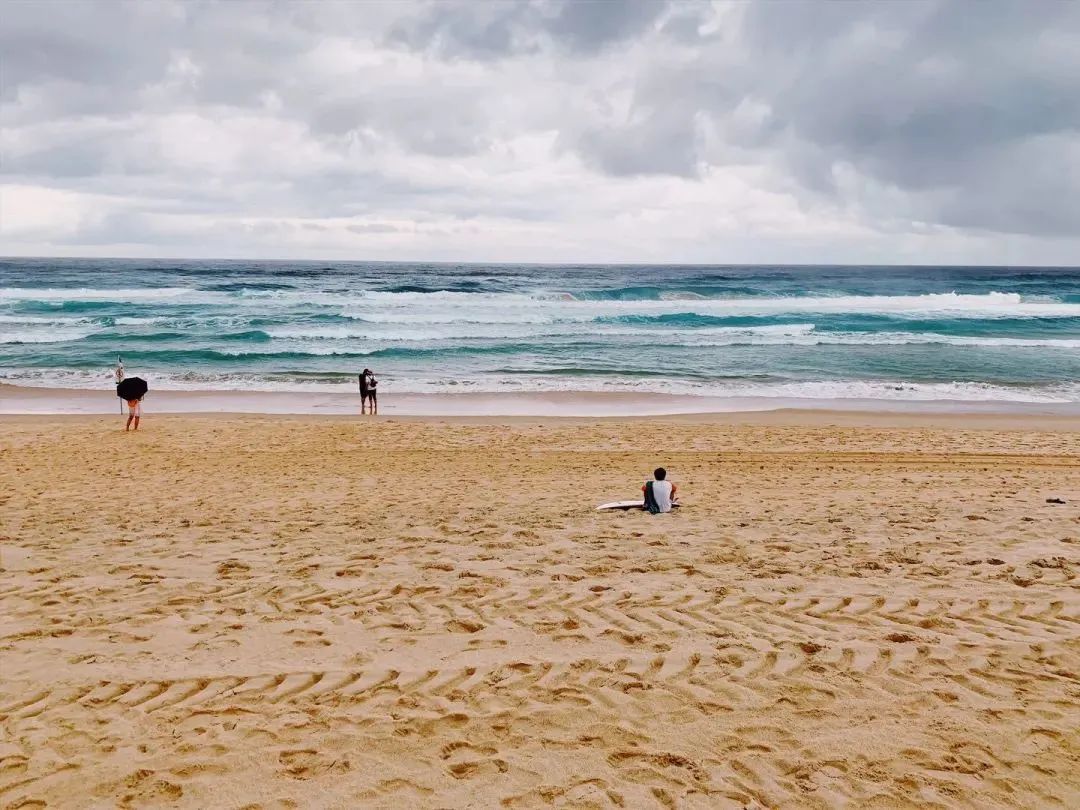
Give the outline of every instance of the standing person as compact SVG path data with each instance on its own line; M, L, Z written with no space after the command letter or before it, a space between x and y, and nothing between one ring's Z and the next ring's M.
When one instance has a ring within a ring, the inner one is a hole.
M130 429L138 430L141 414L141 405L142 397L139 398L127 400L127 404L129 409L127 423L125 427L125 433Z
M359 377L359 389L361 396L362 403L361 414L365 414L367 405L371 391L369 383L372 373L369 368L365 368Z
M117 385L117 396L128 405L128 418L125 427L125 431L138 429L142 413L141 408L141 402L150 388L144 379L134 375L134 377L126 378Z
M378 411L377 398L377 388L378 382L373 373L369 369L368 374L368 397L370 405L370 413L373 415L377 415Z

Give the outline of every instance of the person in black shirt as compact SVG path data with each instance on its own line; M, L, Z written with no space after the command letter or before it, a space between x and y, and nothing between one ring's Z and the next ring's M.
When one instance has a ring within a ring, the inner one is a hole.
M361 414L367 413L367 406L370 402L370 414L377 414L377 398L376 389L378 383L370 369L365 368L359 378L359 388L362 400L362 405Z

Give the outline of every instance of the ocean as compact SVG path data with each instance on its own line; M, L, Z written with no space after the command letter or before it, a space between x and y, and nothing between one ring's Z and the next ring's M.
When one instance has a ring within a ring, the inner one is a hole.
M108 390L118 354L130 375L144 376L154 389L352 392L363 367L375 370L383 402L397 393L612 392L771 399L1047 403L1080 403L1080 268L749 266L561 266L338 262L174 261L98 259L0 259L0 384Z

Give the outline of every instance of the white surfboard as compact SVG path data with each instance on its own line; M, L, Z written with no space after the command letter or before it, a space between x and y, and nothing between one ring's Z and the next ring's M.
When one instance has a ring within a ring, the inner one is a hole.
M616 501L603 504L597 507L595 511L623 510L621 511L635 510L643 510L644 506L643 499L637 499L635 500ZM673 508L679 507L679 503L673 503Z
M616 501L603 504L597 507L597 511L617 510L644 509L643 499L635 499L637 500Z

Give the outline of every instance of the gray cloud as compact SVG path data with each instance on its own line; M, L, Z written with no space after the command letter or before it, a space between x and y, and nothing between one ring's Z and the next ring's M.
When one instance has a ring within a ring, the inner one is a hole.
M431 50L449 57L477 59L497 59L515 55L535 53L547 46L577 54L591 54L640 34L646 30L669 9L668 0L551 0L547 2L513 2L509 0L494 0L484 3L458 3L431 2L422 6L415 15L404 19L389 30L388 41L419 50Z
M848 191L836 181L836 167L849 167L869 181L909 191L918 217L941 224L1015 232L1071 234L1080 224L1080 170L1074 149L1062 149L1062 138L1076 143L1080 126L1080 9L1074 4L1026 5L1014 3L980 3L979 13L953 3L839 4L765 4L746 4L734 43L721 43L719 34L700 38L695 52L636 79L632 109L648 113L580 132L577 146L595 165L617 176L659 171L682 175L710 160L707 143L693 135L702 117L726 137L727 159L746 159L746 150L757 152L757 159L783 168L805 191L842 200ZM766 109L756 127L735 127L738 106L750 100Z
M535 250L597 250L579 258L632 259L641 256L726 261L725 243L742 252L735 259L889 257L901 236L917 250L991 258L1004 239L1023 238L1033 257L1076 257L1080 214L1080 5L988 2L973 8L949 2L715 4L683 1L569 2L200 3L35 3L11 0L0 17L0 157L8 189L0 200L0 228L11 251L78 245L170 252L199 236L201 248L259 253L312 249L307 235L323 234L333 250L402 256L412 248L474 259L546 258ZM69 210L49 237L49 208L62 202ZM811 241L822 255L801 254Z
M615 0L611 2L563 2L547 27L550 35L574 51L588 52L609 46L644 32L667 10L667 3L662 0Z

